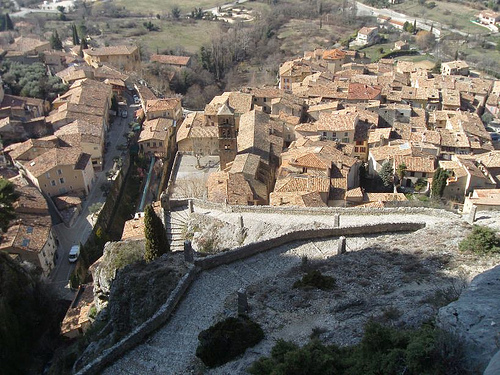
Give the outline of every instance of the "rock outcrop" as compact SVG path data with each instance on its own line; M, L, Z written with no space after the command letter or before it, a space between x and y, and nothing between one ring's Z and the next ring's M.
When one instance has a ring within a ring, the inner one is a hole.
M438 326L463 338L465 345L466 355L472 369L476 371L483 371L491 359L499 349L500 341L500 265L475 277L468 288L464 291L458 300L440 309L438 314L437 321Z

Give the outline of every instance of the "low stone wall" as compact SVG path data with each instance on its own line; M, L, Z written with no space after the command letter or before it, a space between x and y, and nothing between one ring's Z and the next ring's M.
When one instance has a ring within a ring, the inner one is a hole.
M194 207L219 210L227 212L242 213L257 213L278 214L301 215L331 215L337 213L344 215L376 215L399 214L422 214L442 217L457 218L456 214L442 209L429 208L425 207L403 207L381 208L351 207L347 208L339 207L299 207L261 206L232 206L224 204L210 202L198 199L192 199ZM176 200L169 201L175 204Z
M100 356L77 372L78 375L92 375L100 372L109 364L116 360L126 352L144 341L146 337L162 326L170 317L176 306L197 276L198 271L195 267L191 267L187 274L180 280L178 285L171 294L165 304L161 306L159 310L149 319L120 341L108 349L104 350L101 356Z
M195 259L195 265L202 270L205 270L246 258L254 255L283 245L291 242L330 237L363 235L396 232L403 232L414 231L425 227L425 223L382 223L362 226L301 230L284 234L275 238L253 243L228 251L218 254L201 258Z

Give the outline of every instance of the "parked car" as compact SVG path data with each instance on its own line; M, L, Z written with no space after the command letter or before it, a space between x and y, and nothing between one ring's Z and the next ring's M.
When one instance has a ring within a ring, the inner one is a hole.
M140 104L140 100L138 96L137 95L133 95L133 100L135 104Z
M76 262L79 257L80 253L80 245L73 245L70 250L68 258L70 263L72 263Z

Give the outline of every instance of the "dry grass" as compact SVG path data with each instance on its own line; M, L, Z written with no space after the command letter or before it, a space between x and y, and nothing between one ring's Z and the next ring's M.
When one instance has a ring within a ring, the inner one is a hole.
M436 3L436 7L432 9L429 9L419 4L417 0L407 0L400 4L392 6L391 8L411 16L428 19L434 21L439 22L462 31L474 34L485 34L490 33L488 29L481 27L470 22L470 19L474 19L475 15L479 13L479 11L462 4L440 1L433 1Z

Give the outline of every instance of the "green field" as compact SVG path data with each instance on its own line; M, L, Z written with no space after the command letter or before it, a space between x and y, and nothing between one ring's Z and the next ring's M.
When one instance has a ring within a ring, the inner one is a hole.
M403 3L395 5L391 5L391 9L395 10L414 17L423 18L442 23L450 27L455 28L461 31L473 34L485 34L489 33L489 30L483 27L474 24L470 22L470 19L475 19L475 15L479 13L479 11L462 4L440 1L433 1L437 6L431 9L419 4L418 0L405 0ZM427 0L427 4L432 1Z
M172 8L176 6L180 8L183 14L191 12L194 8L199 8L206 9L218 6L224 5L226 2L219 0L150 0L146 1L136 0L114 0L115 4L118 6L123 6L133 12L145 14L165 14L170 13Z

